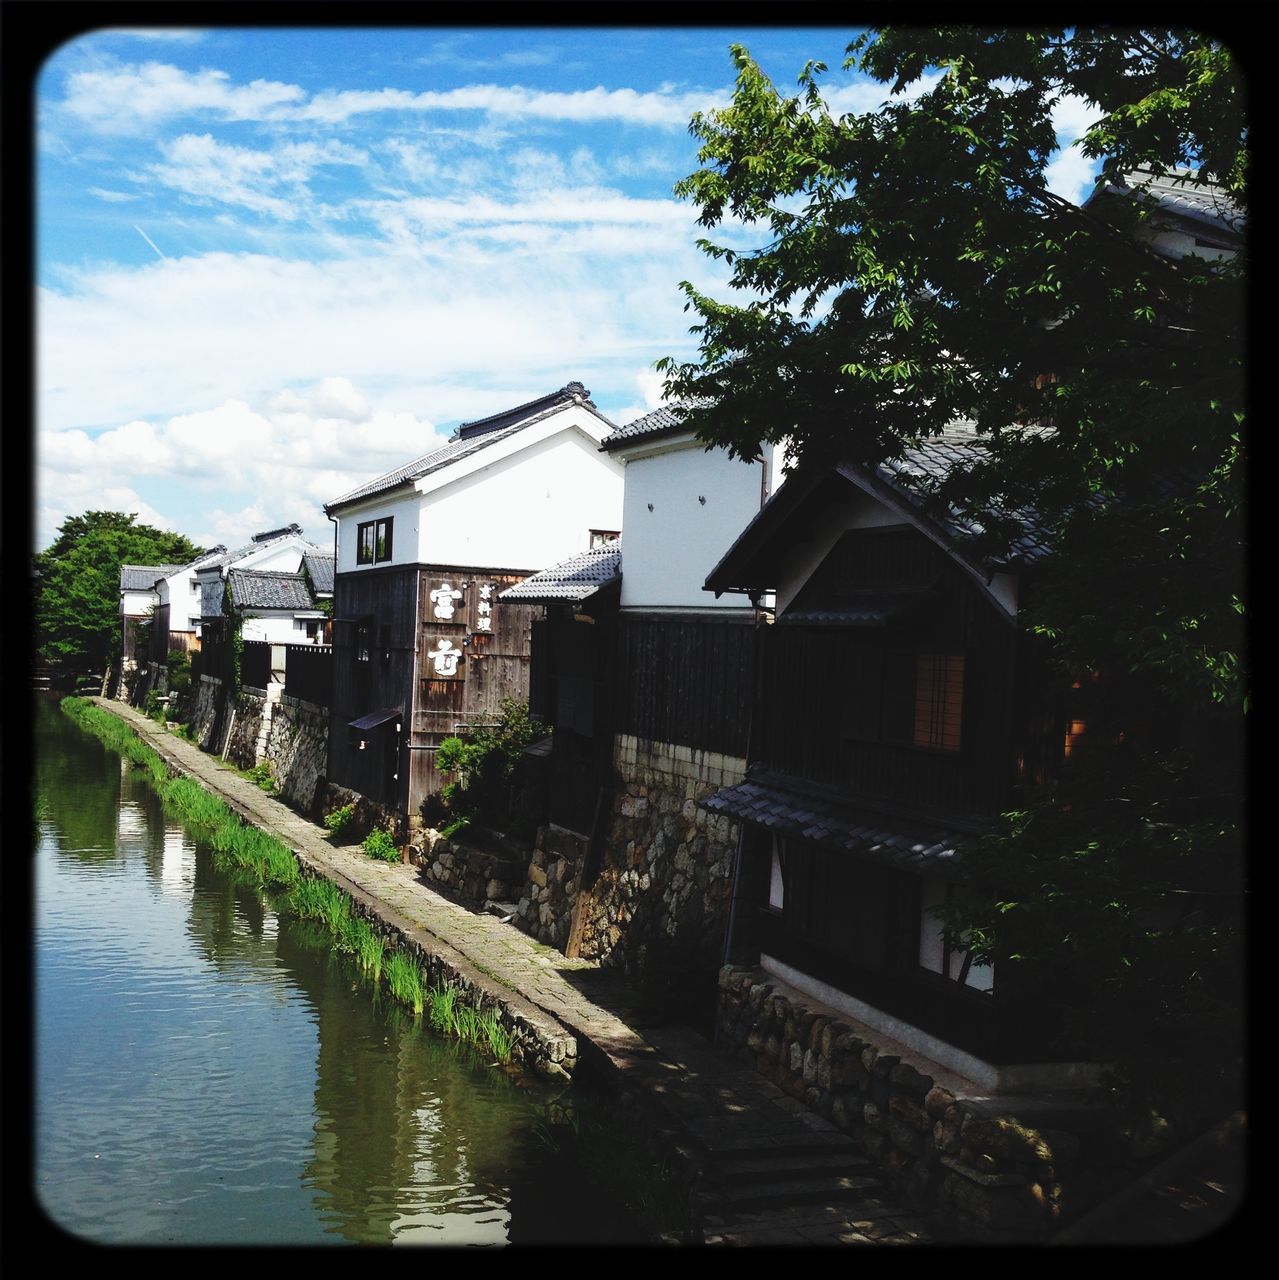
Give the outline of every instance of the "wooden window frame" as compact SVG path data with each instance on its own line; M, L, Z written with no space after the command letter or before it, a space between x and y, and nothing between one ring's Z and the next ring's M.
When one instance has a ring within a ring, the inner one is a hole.
M393 554L393 517L383 517L357 524L357 550L356 561L357 565L374 565L389 562Z
M869 682L857 688L858 673L851 676L845 698L844 737L863 743L905 747L919 751L955 755L962 750L966 697L967 663L964 653L949 649L868 648L861 650L855 661L874 668ZM925 679L926 667L931 667L931 681Z

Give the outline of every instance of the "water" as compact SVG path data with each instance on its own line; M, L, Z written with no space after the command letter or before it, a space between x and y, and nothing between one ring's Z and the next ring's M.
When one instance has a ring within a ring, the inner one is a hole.
M34 1123L36 1200L54 1225L85 1241L138 1244L435 1243L453 1245L635 1241L643 1235L620 1207L607 1201L545 1135L573 1096L533 1080L514 1078L466 1046L437 1036L371 990L314 926L280 917L259 894L215 870L210 851L167 815L142 775L77 727L43 696L37 714Z

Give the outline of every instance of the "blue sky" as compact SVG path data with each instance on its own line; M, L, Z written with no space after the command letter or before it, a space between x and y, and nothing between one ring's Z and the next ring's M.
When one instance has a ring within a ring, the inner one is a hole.
M742 42L785 91L810 58L827 63L826 97L840 111L871 109L884 89L840 68L851 29L221 29L94 32L65 45L45 64L37 83L37 546L47 546L62 519L89 509L121 509L204 544L240 545L252 532L296 521L324 546L332 535L321 504L441 443L454 426L581 380L603 413L620 424L661 403L655 359L695 353L678 283L685 278L714 293L726 271L696 250L695 209L672 196L672 185L698 166L689 115L728 104L734 74L727 46ZM1049 173L1055 190L1079 200L1090 185L1089 165L1067 149ZM1082 103L1061 104L1061 141L1077 136L1085 117Z

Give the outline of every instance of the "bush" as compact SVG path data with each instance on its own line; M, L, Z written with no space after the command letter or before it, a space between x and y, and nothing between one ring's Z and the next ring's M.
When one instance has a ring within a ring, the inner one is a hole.
M465 738L451 737L441 742L435 756L438 770L458 775L441 790L439 798L447 814L447 825L455 831L468 821L518 835L530 824L515 799L515 772L524 748L549 732L544 725L530 717L527 705L510 698L501 701L501 718L496 726L478 728Z
M269 793L276 791L278 785L275 777L274 766L271 761L264 761L243 772L245 777L256 784L263 791Z
M365 854L372 858L389 862L399 862L401 859L399 850L391 834L387 831L380 829L372 830L364 841L362 847Z
M355 820L355 805L351 803L331 810L324 818L324 824L335 837L340 837Z

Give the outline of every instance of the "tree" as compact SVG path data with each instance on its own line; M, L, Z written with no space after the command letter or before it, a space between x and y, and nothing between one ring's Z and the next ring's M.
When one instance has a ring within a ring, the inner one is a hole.
M1057 149L1053 107L1082 99L1096 117L1079 144L1109 184L1173 175L1247 213L1247 125L1241 76L1227 47L1195 32L1082 27L1035 30L877 30L850 44L848 61L888 87L878 110L836 118L820 98L821 63L804 67L795 96L780 95L742 48L732 50L739 75L730 107L693 118L702 167L676 187L722 235L702 249L731 267L732 302L683 285L701 346L697 361L658 363L685 419L705 441L750 458L764 441L788 441L801 469L843 458L872 467L960 419L974 424L986 449L924 496L979 525L978 551L1007 553L1026 511L1048 530L1054 553L1038 572L1022 615L1060 672L1084 685L1101 672L1106 692L1095 707L1089 770L1022 797L1018 811L970 859L979 889L951 919L999 969L1052 1006L1078 1043L1119 1063L1128 1079L1159 1091L1154 1066L1199 1049L1184 1034L1191 1009L1225 1027L1238 1018L1238 913L1204 908L1207 889L1237 907L1241 738L1248 693L1243 644L1243 327L1246 249L1228 263L1163 257L1149 246L1154 203L1138 195L1077 206L1048 190L1047 168ZM730 218L767 241L742 251ZM1141 1050L1132 1041L1156 1022L1169 1029ZM1090 1019L1076 1018L1084 981Z
M117 655L119 643L119 585L121 564L187 564L202 552L184 536L137 524L135 515L108 511L92 511L65 519L50 547L32 557L36 580L36 643L41 660L70 670L101 670Z

